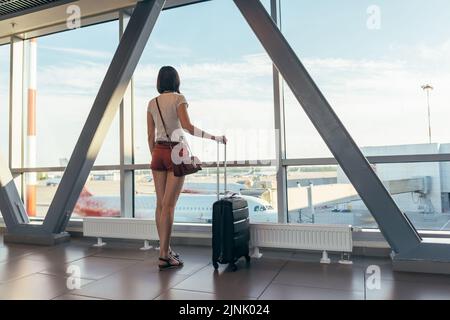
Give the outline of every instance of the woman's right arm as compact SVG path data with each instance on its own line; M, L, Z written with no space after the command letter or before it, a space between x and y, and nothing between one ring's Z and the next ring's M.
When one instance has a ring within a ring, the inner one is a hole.
M152 115L151 112L147 112L147 122L148 142L149 148L151 154L155 145L155 130L156 132L154 120Z
M192 135L206 139L214 140L226 144L227 140L225 136L215 136L208 133L196 127L191 123L189 115L187 109L187 104L183 103L184 104L181 104L177 110L178 117L180 121L182 128Z

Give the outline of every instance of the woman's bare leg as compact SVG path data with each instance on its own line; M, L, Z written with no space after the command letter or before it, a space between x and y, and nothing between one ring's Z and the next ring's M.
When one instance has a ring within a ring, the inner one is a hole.
M173 260L171 263L179 263L178 260L169 257L170 240L171 236L174 219L174 213L177 201L182 190L184 182L184 177L175 177L171 171L167 173L166 187L162 204L162 213L160 225L161 229L160 256L163 258L169 258Z
M157 198L156 203L155 220L158 232L159 239L161 240L161 222L163 203L164 195L166 187L167 175L167 171L152 171L154 184Z

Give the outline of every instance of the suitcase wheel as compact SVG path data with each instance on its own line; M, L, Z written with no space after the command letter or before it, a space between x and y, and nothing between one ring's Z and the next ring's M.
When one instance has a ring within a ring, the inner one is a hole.
M231 265L230 263L230 268L232 272L233 272L237 271L237 267L233 262Z
M216 271L219 267L218 263L217 262L213 262L213 266Z

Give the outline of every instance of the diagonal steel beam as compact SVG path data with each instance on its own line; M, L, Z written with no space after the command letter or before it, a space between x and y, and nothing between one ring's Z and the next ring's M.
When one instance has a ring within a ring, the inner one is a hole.
M293 50L259 0L233 0L249 24L289 86L293 93L316 128L377 222L381 231L395 253L413 250L422 242L420 237L405 215L400 210L354 141Z
M11 229L20 224L25 224L29 223L28 215L26 214L24 206L16 187L12 176L4 158L0 155L0 210L7 228Z
M43 224L44 230L50 233L59 233L64 231L84 185L94 164L102 144L116 114L137 65L159 15L165 4L165 0L145 0L138 3L134 11L104 79L90 113L72 155Z

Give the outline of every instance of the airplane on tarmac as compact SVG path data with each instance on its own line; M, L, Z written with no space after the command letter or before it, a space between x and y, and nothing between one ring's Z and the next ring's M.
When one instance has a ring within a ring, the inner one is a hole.
M190 190L186 192L181 193L175 211L175 222L186 223L212 223L212 207L214 202L217 201L217 194L197 192ZM84 189L75 207L74 212L77 216L116 217L120 216L120 196L96 196ZM239 196L247 200L249 209L250 221L255 223L276 222L278 218L278 213L269 203L262 199L255 197L242 195L235 193ZM135 214L136 218L145 218L154 219L156 204L156 194L137 194L135 197ZM221 199L225 195L220 195Z

